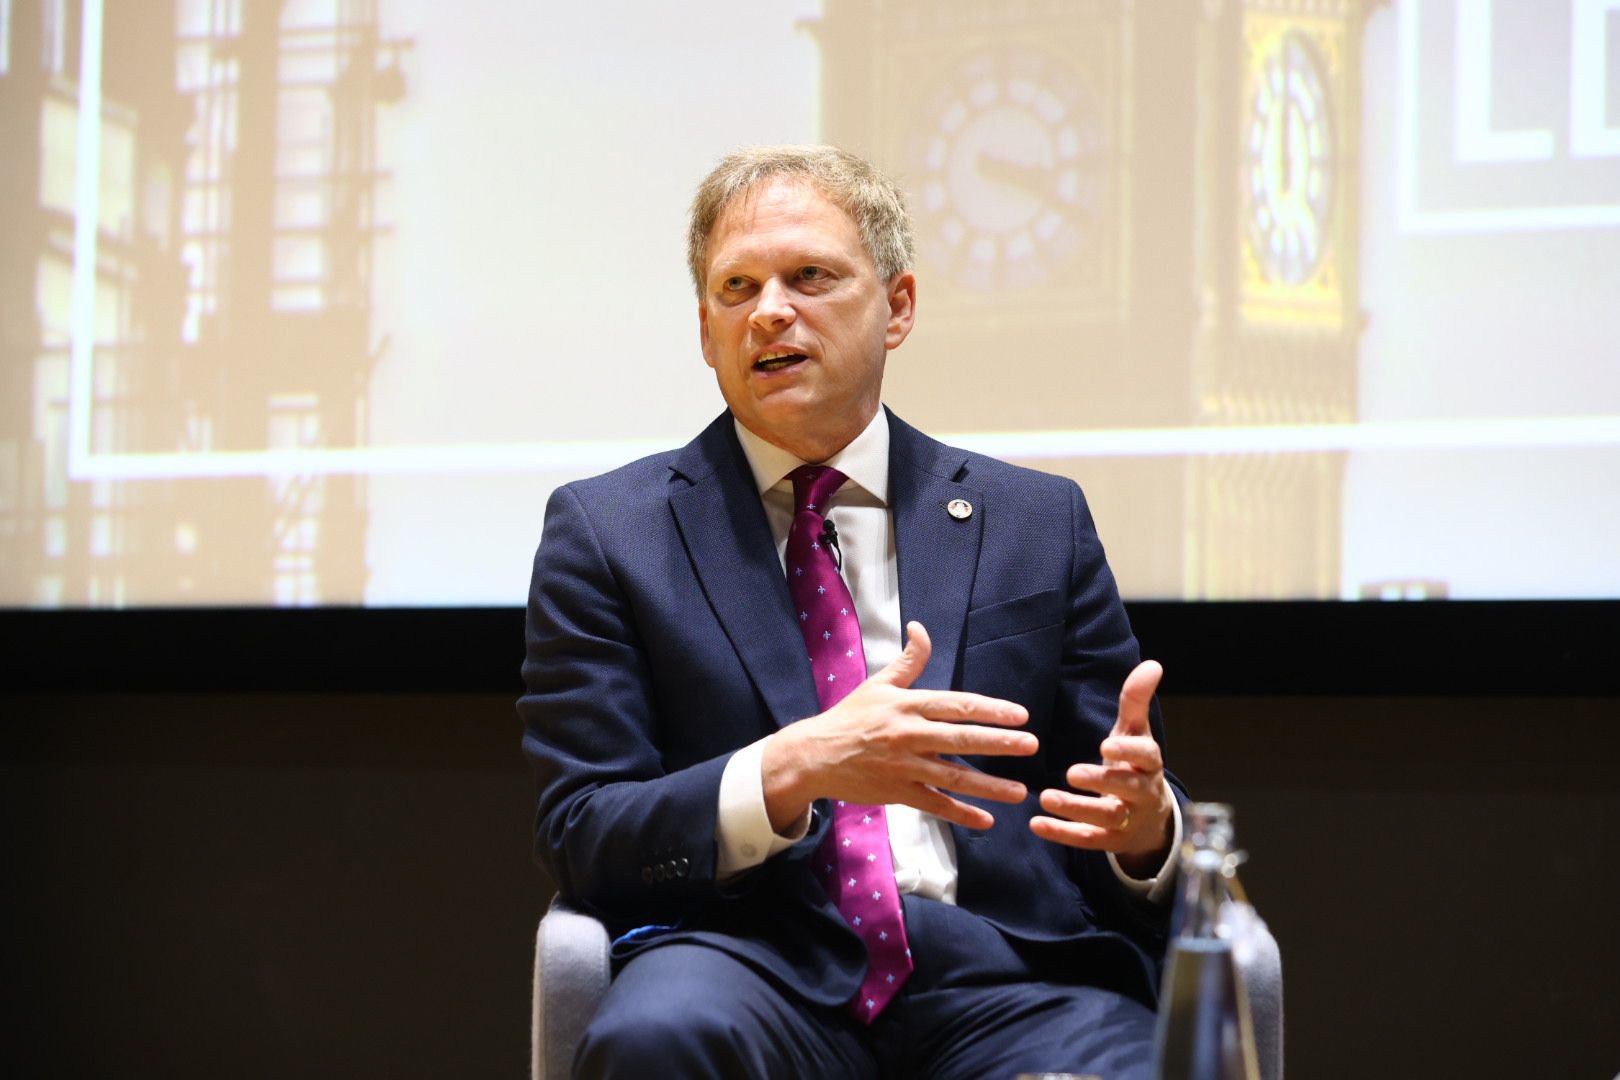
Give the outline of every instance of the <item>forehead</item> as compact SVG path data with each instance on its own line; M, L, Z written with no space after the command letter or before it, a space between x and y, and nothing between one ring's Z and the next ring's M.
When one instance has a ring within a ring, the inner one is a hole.
M733 199L719 214L709 235L707 257L710 268L725 262L768 256L811 256L870 262L856 224L851 216L808 181L777 177L760 181Z

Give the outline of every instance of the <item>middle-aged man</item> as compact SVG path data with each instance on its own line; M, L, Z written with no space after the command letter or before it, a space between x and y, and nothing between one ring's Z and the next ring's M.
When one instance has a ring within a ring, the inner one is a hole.
M1074 483L947 447L908 426L879 403L886 356L909 336L917 309L910 226L898 189L864 161L831 147L768 147L729 155L701 185L688 232L702 348L729 409L687 446L557 490L548 505L530 596L522 719L539 786L536 855L563 895L610 927L617 975L578 1052L581 1076L1010 1077L1018 1071L1073 1070L1120 1080L1148 1075L1170 865L1184 792L1162 767L1156 664L1142 662L1081 492Z

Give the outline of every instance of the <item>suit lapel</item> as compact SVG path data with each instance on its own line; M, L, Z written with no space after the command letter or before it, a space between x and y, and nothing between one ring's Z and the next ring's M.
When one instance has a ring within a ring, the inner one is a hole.
M983 534L984 495L957 481L967 460L965 454L928 438L890 413L890 473L891 507L896 539L902 625L912 619L924 624L933 645L931 660L915 686L946 690L954 685L959 674L961 642ZM958 497L973 506L973 513L965 522L952 517L945 508Z
M728 411L678 454L671 483L670 505L702 589L778 727L821 711L770 529ZM953 686L959 673L962 636L983 534L984 495L957 480L967 456L921 434L890 413L890 504L896 539L902 624L913 619L927 627L934 648L930 662L915 686L942 690ZM960 497L975 508L966 522L949 516L946 505Z
M966 454L929 438L891 414L891 491L898 560L902 621L917 620L927 628L933 648L930 663L914 686L932 689L960 688L962 640L983 537L983 522L988 509L983 493L958 481L966 465ZM959 879L972 880L986 833L951 824L959 866ZM951 516L946 507L959 497L971 505L973 512L964 522ZM1008 809L991 801L957 795L1000 818ZM975 768L974 763L954 754L946 759Z
M771 532L753 480L727 411L681 452L672 468L670 504L695 571L707 599L778 727L821 711Z

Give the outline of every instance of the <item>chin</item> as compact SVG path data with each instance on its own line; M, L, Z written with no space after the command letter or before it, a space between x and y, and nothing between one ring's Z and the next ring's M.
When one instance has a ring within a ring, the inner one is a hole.
M752 403L751 413L763 424L795 429L813 421L815 417L827 414L825 405L810 395L790 390L785 390Z

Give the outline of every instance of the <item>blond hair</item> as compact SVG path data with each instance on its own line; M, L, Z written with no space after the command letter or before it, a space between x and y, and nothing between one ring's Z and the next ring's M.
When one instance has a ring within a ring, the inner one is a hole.
M742 148L725 156L702 182L690 208L687 249L690 274L700 300L704 294L708 240L716 222L728 205L766 179L781 178L806 182L850 216L882 281L911 268L914 256L911 223L900 189L866 160L836 147L821 145L783 145Z

